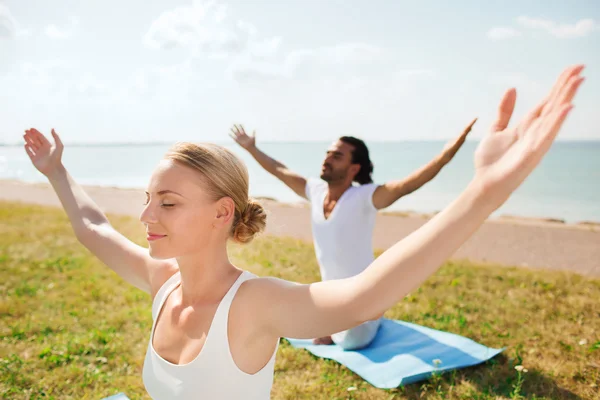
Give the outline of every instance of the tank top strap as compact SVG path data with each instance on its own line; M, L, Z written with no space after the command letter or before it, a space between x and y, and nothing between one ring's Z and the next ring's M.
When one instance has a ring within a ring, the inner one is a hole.
M239 288L243 282L256 277L256 276L249 272L243 271L225 295L218 306L212 322L209 335L212 336L212 340L220 341L229 348L227 330L228 332L228 320L230 308L234 298Z
M180 283L181 279L180 272L178 271L170 277L161 287L156 294L152 303L152 319L155 321L158 316L164 302L168 296L179 283Z

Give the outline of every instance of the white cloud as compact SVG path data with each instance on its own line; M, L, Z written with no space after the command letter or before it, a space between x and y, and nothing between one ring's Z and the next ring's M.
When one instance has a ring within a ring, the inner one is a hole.
M526 28L533 30L542 30L558 38L574 38L587 36L596 30L600 30L600 26L593 19L582 19L574 24L562 24L551 20L540 18L532 18L525 16L521 16L516 19L518 24Z
M163 12L157 19L153 21L143 40L145 46L154 49L168 49L183 46L190 44L201 29L210 5L205 5L195 4L190 6L178 7L170 11Z
M220 23L225 20L226 17L228 13L228 7L225 5L217 5L213 15L214 20L216 23Z
M248 38L238 32L230 30L211 30L205 29L199 37L195 53L198 56L206 55L212 58L222 58L227 57L233 54L238 54L244 51L248 45Z
M278 49L281 43L281 38L259 39L257 27L245 21L232 22L227 20L228 14L227 6L211 2L207 3L195 2L192 5L181 7L162 13L151 25L143 40L146 47L153 49L169 49L181 47L190 47L195 57L223 58L248 53L254 57L263 58L272 56Z
M362 43L348 43L335 46L316 48L318 49L298 50L292 51L288 56L286 62L294 68L300 68L304 64L308 64L312 65L316 64L337 65L347 63L359 63L372 61L382 55L382 49Z
M75 87L78 93L90 96L95 96L107 94L110 92L108 84L104 82L102 82L97 78L93 75L89 74L80 79L76 84Z
M487 35L490 39L497 40L509 39L521 36L521 32L511 27L494 27L488 31Z
M19 73L12 75L16 77L17 86L23 90L28 86L30 92L41 95L44 94L55 100L59 98L66 101L73 96L80 96L93 97L103 95L112 95L111 86L106 82L102 81L92 74L88 73L82 76L77 73L78 69L72 62L64 60L54 59L56 60L45 60L37 62L26 62L21 64Z
M72 36L75 30L79 23L79 19L73 15L69 19L69 26L61 28L56 25L52 24L48 25L45 30L45 34L52 39L66 39Z
M246 61L242 61L233 64L228 71L231 78L236 82L245 84L258 83L265 83L271 81L275 81L293 78L289 70L282 64Z
M29 36L30 32L26 30L21 28L19 24L6 5L0 4L0 39L7 38L12 38L20 36Z
M266 81L276 79L321 79L328 76L354 76L362 69L373 70L373 63L381 63L385 61L386 53L382 48L363 43L347 43L334 46L329 46L311 49L300 49L289 52L282 61L277 62L273 60L267 62L257 61L252 58L237 62L232 65L231 74L234 79L241 83L248 83L252 80ZM279 43L274 41L272 53L276 52Z
M47 60L35 63L29 62L23 63L21 66L21 75L24 80L30 84L46 86L53 86L62 83L66 78L70 76L73 67L69 62L62 60Z
M0 4L0 38L13 37L16 35L17 28L18 24L9 9L5 5Z
M282 43L282 37L274 37L260 41L255 41L251 42L249 46L249 50L252 56L256 58L262 59L269 58L276 54Z
M182 63L165 66L156 66L143 69L136 72L131 79L128 90L128 94L145 96L154 94L160 90L175 90L178 88L187 87L191 79L192 73L192 66L189 60Z
M67 31L64 31L59 28L55 25L52 24L47 26L45 32L48 37L55 39L63 39L68 37L69 35Z

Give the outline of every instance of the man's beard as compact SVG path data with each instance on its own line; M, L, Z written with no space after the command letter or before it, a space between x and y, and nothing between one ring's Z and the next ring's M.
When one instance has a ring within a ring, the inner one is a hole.
M330 167L326 167L324 171L321 173L320 178L325 181L329 183L341 181L345 180L347 174L347 170L341 171L337 171L333 169Z

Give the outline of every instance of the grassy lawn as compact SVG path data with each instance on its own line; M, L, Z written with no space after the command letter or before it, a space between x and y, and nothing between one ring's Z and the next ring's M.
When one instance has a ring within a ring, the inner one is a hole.
M600 282L572 274L501 267L460 262L447 264L418 290L388 312L386 316L464 335L490 347L508 347L502 355L485 364L389 391L375 389L335 362L317 359L305 351L293 349L283 340L278 352L273 393L274 399L413 399L420 398L443 399L586 399L599 398L600 386ZM148 398L142 385L141 370L151 326L150 297L123 282L75 240L63 210L0 202L0 395L8 399L96 399L123 391L131 398ZM317 281L318 271L312 245L289 238L262 237L248 246L231 245L231 255L235 264L260 275L270 275L303 282ZM143 228L136 219L111 216L111 222L124 234L142 245L145 241ZM523 365L529 372L518 373L514 365Z

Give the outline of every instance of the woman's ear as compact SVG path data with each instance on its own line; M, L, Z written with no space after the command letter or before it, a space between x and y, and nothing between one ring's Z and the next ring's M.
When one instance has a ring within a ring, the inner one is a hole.
M216 204L215 225L225 226L230 223L233 219L235 215L235 203L230 197L224 197L219 199Z

